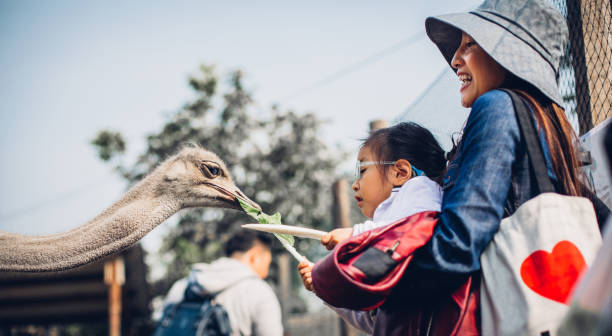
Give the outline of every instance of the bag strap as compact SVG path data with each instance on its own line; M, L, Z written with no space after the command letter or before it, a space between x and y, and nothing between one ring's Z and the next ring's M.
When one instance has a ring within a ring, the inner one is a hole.
M545 157L533 122L531 110L524 98L512 90L502 89L505 92L509 94L513 103L520 131L525 141L531 170L534 174L537 183L538 193L535 195L548 192L555 192L555 189L548 176Z
M214 299L216 295L206 292L205 288L200 284L198 282L196 276L197 270L192 270L189 275L187 279L187 284L184 293L183 298L183 302L187 302L211 300Z

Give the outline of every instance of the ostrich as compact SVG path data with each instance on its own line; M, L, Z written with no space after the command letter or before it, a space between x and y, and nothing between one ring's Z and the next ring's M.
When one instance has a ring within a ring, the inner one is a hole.
M126 192L122 198L90 221L72 230L56 234L36 236L17 234L0 231L0 271L14 271L37 272L65 270L86 264L120 251L135 243L161 223L183 208L204 207L227 208L241 210L237 197L259 209L258 205L245 196L234 184L227 168L217 155L203 148L185 148L159 165L156 169Z

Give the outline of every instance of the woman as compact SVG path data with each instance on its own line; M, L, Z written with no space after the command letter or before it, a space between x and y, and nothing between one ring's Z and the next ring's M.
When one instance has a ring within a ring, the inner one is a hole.
M498 230L502 218L509 216L522 204L534 196L536 191L530 172L525 145L522 139L511 98L502 88L517 90L529 103L539 132L549 175L557 192L565 195L584 196L587 192L579 180L579 163L576 150L577 138L565 115L556 81L567 31L564 18L546 0L487 0L474 11L428 18L425 23L428 36L437 46L462 83L460 90L462 105L472 109L444 181L444 194L440 219L431 240L417 253L409 269L378 317L375 335L407 334L407 328L402 326L402 310L411 302L435 302L439 298L447 297L472 275L472 286L477 290L480 267L479 257ZM437 320L425 318L417 328L422 332L445 323ZM477 326L478 312L471 310L471 323Z

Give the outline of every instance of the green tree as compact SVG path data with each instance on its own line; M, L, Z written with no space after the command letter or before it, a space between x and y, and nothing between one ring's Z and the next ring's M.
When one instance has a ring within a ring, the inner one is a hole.
M280 211L286 224L301 225L327 230L331 229L331 185L336 176L337 164L345 158L345 153L337 148L330 148L320 138L321 121L312 114L298 114L273 107L266 113L257 112L251 96L243 87L243 75L239 70L230 74L226 92L218 93L219 81L213 66L202 65L198 75L190 78L188 82L196 94L195 98L173 114L159 131L147 137L147 147L132 165L115 164L116 168L131 185L142 178L163 160L187 144L197 144L218 154L228 165L237 184L251 198L260 204L266 213ZM180 213L176 223L165 238L161 250L166 262L166 275L154 286L156 294L164 294L172 282L186 274L192 263L212 260L221 254L220 247L230 233L238 229L240 224L252 222L251 218L240 212L211 209L195 209ZM98 133L92 144L97 147L100 159L110 161L125 150L125 142L119 133L106 130ZM306 250L317 241L299 241L299 249ZM270 275L273 281L276 274L274 264ZM281 253L280 243L273 247Z

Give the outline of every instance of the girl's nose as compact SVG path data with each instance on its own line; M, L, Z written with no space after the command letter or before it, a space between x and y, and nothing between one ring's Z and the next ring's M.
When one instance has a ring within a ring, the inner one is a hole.
M355 180L353 184L352 185L352 189L355 193L356 192L359 190L358 181L359 180Z

